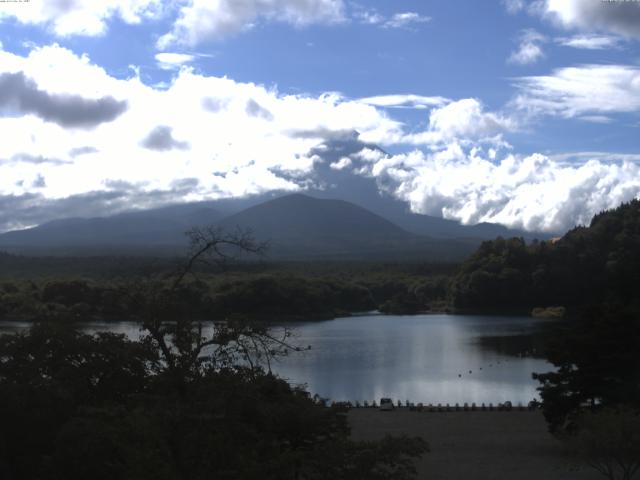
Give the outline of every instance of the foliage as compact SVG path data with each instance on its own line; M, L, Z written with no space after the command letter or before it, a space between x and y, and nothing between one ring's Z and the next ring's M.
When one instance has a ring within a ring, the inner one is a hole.
M634 287L640 282L640 200L634 200L613 210L596 215L588 227L577 227L556 242L533 242L527 246L522 238L498 239L484 243L461 267L452 284L451 295L453 305L458 309L511 310L529 311L535 307L555 305L574 307L592 303L609 302L626 303L639 301Z
M197 277L188 275L173 292L173 309L179 303L188 307L190 314L200 319L219 320L238 316L253 320L272 320L325 319L357 312L379 309L388 313L414 313L446 309L449 277L446 273L414 271L415 266L360 266L353 268L347 265L326 270L320 265L263 267L265 271L242 270L241 266L232 264L223 272L203 268L200 264L196 270ZM141 316L141 305L132 299L132 293L152 285L156 292L171 290L175 277L164 272L151 275L108 279L102 278L52 277L31 281L13 279L0 283L0 319L67 321L118 320L139 320Z
M596 409L621 404L630 404L640 407L640 358L637 353L640 349L640 319L636 312L614 306L588 308L577 320L567 325L558 326L550 340L547 355L548 360L558 368L554 372L538 373L533 375L541 384L539 389L543 403L543 410L552 432L563 426L571 426L573 419L584 408Z
M564 439L571 449L581 457L585 463L593 468L610 480L631 480L640 468L640 415L637 410L626 408L610 408L595 412L584 412L577 419L577 433L565 436Z
M0 421L3 427L0 436L0 470L6 479L162 478L173 479L227 478L231 479L342 478L411 478L412 460L426 450L424 442L418 439L387 439L381 444L362 444L349 441L345 416L338 409L328 409L313 402L305 392L293 389L285 382L255 368L230 367L214 368L214 361L201 363L199 371L190 370L179 385L175 381L177 371L158 361L159 352L142 343L129 341L120 336L102 334L91 336L77 333L67 326L36 325L30 332L0 338Z

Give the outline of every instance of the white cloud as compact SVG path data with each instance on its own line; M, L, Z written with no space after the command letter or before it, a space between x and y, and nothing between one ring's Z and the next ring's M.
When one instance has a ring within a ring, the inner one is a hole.
M618 37L601 35L576 35L569 37L560 37L554 40L558 43L563 46L580 49L597 50L609 49L618 47L620 40Z
M163 50L172 45L184 45L193 46L208 40L216 40L252 28L259 20L278 21L297 26L303 26L312 24L335 23L345 20L343 0L215 0L188 0L181 8L171 31L160 38L157 46Z
M331 164L330 163L330 168L336 170L342 170L351 166L352 165L352 161L351 159L347 157L343 157L338 161Z
M613 119L610 117L602 115L584 115L579 117L577 117L581 120L592 123L604 124L613 123Z
M595 160L601 162L620 162L636 163L640 164L640 154L617 153L593 151L588 151L584 152L574 152L550 155L549 158L555 162L562 164L569 165L578 163L582 164L590 160Z
M640 187L639 156L584 152L563 158L514 155L502 136L518 128L517 122L505 113L488 110L478 98L453 100L415 95L389 95L351 101L334 92L316 96L282 94L273 88L200 74L184 67L163 90L143 84L138 74L128 79L117 79L85 57L55 45L35 49L25 57L0 50L0 75L21 73L50 98L76 96L91 100L110 97L126 103L128 108L110 121L96 124L91 131L48 120L32 108L0 118L0 230L35 224L34 212L56 212L56 216L106 214L126 209L263 192L276 189L295 190L307 184L317 166L314 156L323 153L318 145L330 138L369 146L353 156L343 152L328 166L333 170L376 176L391 193L411 204L413 210L468 222L490 221L527 229L562 230L589 219L593 213L639 195ZM521 107L558 115L596 118L624 109L640 109L638 67L584 66L574 71L558 70L548 77L526 77L519 81ZM428 126L423 132L407 133L405 125L389 115L393 106L429 107ZM421 145L425 150L390 156L372 145ZM56 120L59 105L53 102L45 112Z
M175 70L181 68L185 64L192 62L195 58L195 56L190 54L172 53L163 52L155 55L155 58L160 68L166 70Z
M532 114L543 114L561 116L567 118L585 115L633 112L640 111L640 68L636 66L622 65L582 65L582 66L557 69L551 75L523 77L517 80L516 85L520 91L513 103L515 107Z
M540 8L543 13L564 27L571 29L575 28L586 31L598 31L607 32L628 37L640 38L640 2L622 0L618 1L582 0L544 0Z
M503 0L503 3L510 14L514 14L519 12L524 9L526 5L524 0Z
M378 107L393 108L404 108L425 109L443 105L450 102L450 100L439 96L423 96L410 94L402 95L395 94L397 95L385 95L370 97L359 99L360 102Z
M398 12L388 16L381 14L376 8L369 8L354 2L350 2L351 12L351 18L361 24L378 26L387 29L410 29L414 28L418 25L427 23L431 21L431 17L415 12Z
M563 232L575 225L588 223L594 214L640 196L640 164L625 159L617 163L599 158L576 164L556 161L539 154L524 157L508 155L497 161L490 159L491 151L485 152L477 147L466 149L455 142L432 154L419 151L384 158L372 165L369 173L383 179L388 190L399 198L409 202L413 211L456 220L469 224L492 222L532 231Z
M34 108L0 117L3 140L0 144L0 200L33 194L32 185L38 185L39 201L42 205L81 195L115 194L123 190L132 198L149 206L154 202L187 201L260 192L275 189L298 189L298 185L289 179L273 174L272 169L288 172L309 172L314 167L308 153L333 132L359 131L363 137L374 141L401 136L402 125L373 106L332 94L316 96L286 95L259 85L197 74L187 69L180 70L170 84L161 90L143 84L138 76L127 79L114 78L87 58L56 45L35 49L26 57L0 50L0 74L20 75L37 85L37 89L49 98L67 98L71 95L90 100L111 97L127 103L128 108L110 121L95 124L92 131L69 127L66 104L47 103L46 119ZM189 189L176 193L175 181L198 179ZM138 205L123 200L119 208L131 208ZM30 208L36 208L36 200L30 200Z
M395 13L392 17L385 21L383 25L387 28L407 28L419 24L427 23L431 21L431 17L422 15L415 12L403 12L401 13Z
M522 32L519 45L517 50L513 51L508 59L509 63L515 63L521 65L525 65L534 63L544 57L544 53L540 44L546 41L545 37L534 30L526 30Z
M380 25L385 23L386 17L377 11L373 9L367 9L360 5L357 4L353 6L354 11L352 15L354 19L363 24L370 25Z
M426 131L407 135L402 141L416 145L436 145L456 139L462 142L476 141L496 143L504 145L500 134L508 131L515 130L517 126L514 120L506 116L497 113L485 111L483 104L477 99L469 98L451 102L446 105L432 110L429 117L429 125Z
M107 27L107 21L116 16L127 24L136 24L145 19L156 18L162 15L163 5L162 0L52 0L50 1L11 2L2 3L0 10L0 22L6 19L13 18L22 24L44 25L51 29L53 33L59 36L80 35L93 36L105 34Z

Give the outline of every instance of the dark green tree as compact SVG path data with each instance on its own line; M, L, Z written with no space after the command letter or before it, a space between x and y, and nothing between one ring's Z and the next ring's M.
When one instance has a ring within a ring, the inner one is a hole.
M603 407L622 405L626 404L640 406L640 322L636 313L618 306L590 307L573 322L567 325L562 325L553 331L547 354L549 361L557 367L556 371L545 373L536 373L532 376L541 383L539 389L543 402L543 410L552 432L563 426L570 426L573 418L585 408L595 410Z

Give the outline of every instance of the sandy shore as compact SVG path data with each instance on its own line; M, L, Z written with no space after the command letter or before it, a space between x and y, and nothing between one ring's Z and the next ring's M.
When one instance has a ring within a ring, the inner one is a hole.
M588 467L576 468L577 464L564 450L561 443L548 434L546 424L541 412L455 412L439 413L419 412L397 409L391 412L382 412L375 409L352 409L349 413L349 419L352 429L352 438L359 440L368 440L380 438L386 434L420 436L429 443L431 450L417 464L420 479L439 480L593 480L603 477Z

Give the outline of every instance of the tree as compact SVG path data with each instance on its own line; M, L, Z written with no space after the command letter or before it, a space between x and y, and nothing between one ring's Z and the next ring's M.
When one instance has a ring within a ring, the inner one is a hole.
M585 408L595 410L603 407L624 404L640 406L640 358L637 353L640 349L640 321L635 313L619 306L598 306L588 308L575 320L567 326L563 325L554 331L547 353L548 360L557 367L556 371L545 373L534 373L532 377L541 383L539 389L543 403L543 411L552 432L563 426L570 426L574 418Z
M571 449L578 454L583 461L610 480L631 480L640 468L640 415L637 410L626 408L610 408L595 412L584 412L577 419L577 433L570 435L566 435L564 439Z

